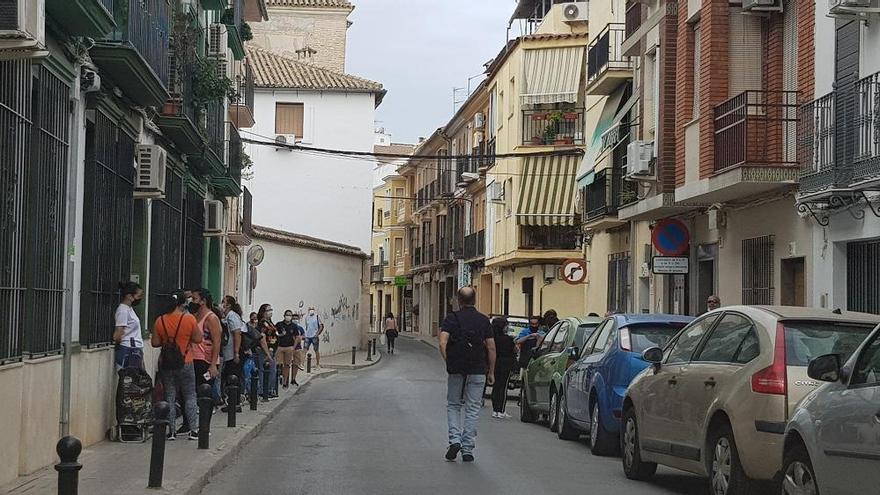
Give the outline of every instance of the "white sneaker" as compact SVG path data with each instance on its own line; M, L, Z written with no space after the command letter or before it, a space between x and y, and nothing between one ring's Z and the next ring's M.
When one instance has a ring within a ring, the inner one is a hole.
M505 412L500 414L500 417L507 419L512 417L511 415Z

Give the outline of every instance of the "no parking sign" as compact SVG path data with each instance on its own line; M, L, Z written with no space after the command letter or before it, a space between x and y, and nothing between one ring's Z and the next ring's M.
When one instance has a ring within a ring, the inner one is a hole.
M652 243L655 249L664 256L679 256L688 253L690 237L688 227L682 222L675 219L665 219L657 223L652 230Z

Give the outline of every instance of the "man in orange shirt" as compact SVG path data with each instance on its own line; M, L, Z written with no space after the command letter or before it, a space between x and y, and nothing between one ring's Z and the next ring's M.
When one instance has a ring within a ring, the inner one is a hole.
M199 423L195 384L196 380L191 349L192 345L201 343L203 338L194 315L183 312L187 304L185 295L182 291L171 295L166 307L166 312L156 320L151 338L151 345L155 348L164 348L160 355L159 376L164 386L165 400L170 405L168 439L176 440L176 397L179 386L183 396L183 410L188 424L197 427ZM182 357L182 366L175 368L167 357L163 360L166 344L175 344ZM189 437L192 441L198 438L198 431L190 431Z

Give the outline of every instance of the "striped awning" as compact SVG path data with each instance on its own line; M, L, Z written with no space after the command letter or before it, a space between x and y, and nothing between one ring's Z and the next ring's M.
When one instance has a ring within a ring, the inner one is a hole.
M524 50L524 77L520 96L522 104L563 103L576 103L583 65L585 47L581 46Z
M519 193L519 201L517 211L517 223L521 225L541 226L560 225L575 225L575 174L580 160L580 156L539 156L525 158Z

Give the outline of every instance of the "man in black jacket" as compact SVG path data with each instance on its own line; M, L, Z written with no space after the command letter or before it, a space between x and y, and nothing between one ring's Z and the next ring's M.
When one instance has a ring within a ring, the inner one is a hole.
M494 338L488 317L475 310L476 292L472 287L464 287L458 290L459 311L449 314L441 326L440 341L440 352L446 364L448 374L447 393L447 408L449 445L445 458L453 462L461 451L463 462L472 462L483 391L486 384L493 385L496 354Z

